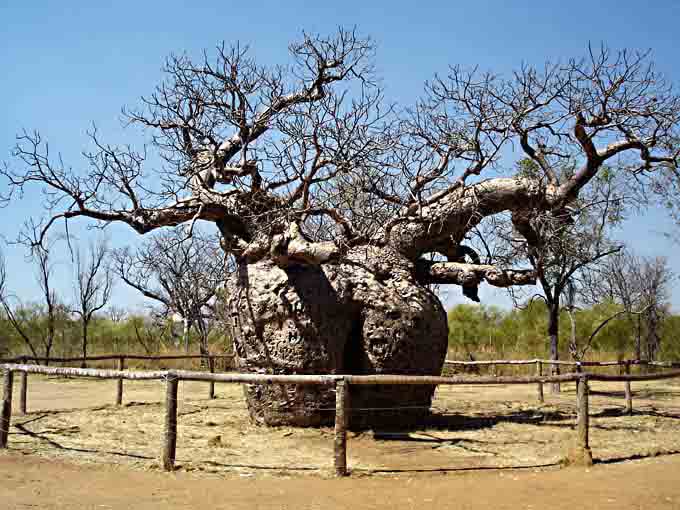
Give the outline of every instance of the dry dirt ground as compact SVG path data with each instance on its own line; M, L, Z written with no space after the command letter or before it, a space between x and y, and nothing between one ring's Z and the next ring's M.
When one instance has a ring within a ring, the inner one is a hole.
M217 385L217 399L208 401L206 383L181 383L177 460L179 470L173 474L159 473L158 462L163 416L163 387L161 382L125 382L125 406L118 408L108 405L114 398L114 382L30 376L28 415L13 414L9 451L0 454L0 508L157 508L319 508L345 507L362 508L417 508L424 504L455 508L572 508L577 501L585 508L680 508L680 485L677 481L680 453L680 385L668 381L634 384L636 414L623 416L622 384L593 384L591 398L591 445L597 464L591 469L559 467L574 438L574 387L566 384L558 397L546 392L546 405L536 404L536 386L458 386L439 389L434 404L435 416L428 426L413 432L373 431L348 435L348 462L353 476L346 480L331 479L333 429L260 428L249 423L239 386Z

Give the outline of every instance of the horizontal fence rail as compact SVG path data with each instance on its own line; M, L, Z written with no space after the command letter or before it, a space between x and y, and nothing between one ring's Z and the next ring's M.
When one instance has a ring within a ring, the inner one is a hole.
M114 361L123 358L127 360L145 360L150 361L196 359L234 359L235 355L201 354L171 355L148 355L126 354L107 354L102 355L79 357L47 357L25 356L19 356L12 358L0 358L0 363L25 363L29 361L44 362L66 363L94 361Z
M431 376L393 375L288 375L204 372L184 370L138 371L59 367L14 363L0 364L0 368L3 372L3 394L0 409L0 449L7 448L9 430L11 422L13 374L18 372L22 377L21 396L25 399L26 388L26 374L35 374L102 379L125 380L164 380L166 384L165 421L161 458L163 468L168 471L174 470L177 435L177 386L180 381L202 381L211 383L254 384L285 384L335 386L336 392L336 408L334 450L334 463L336 476L347 475L347 422L352 385L482 385L535 384L577 382L577 412L576 463L593 464L589 444L588 402L589 382L596 381L626 382L626 410L632 410L630 382L680 378L680 369L660 373L633 375L629 373L630 362L576 362L577 372L559 375L542 375L539 370L536 375L517 376ZM619 375L597 374L579 370L584 366L607 366L614 364L624 364L627 368L626 373ZM518 361L503 360L491 362L487 361L475 363L487 364L507 362L511 364L539 365L546 360L524 360ZM674 362L658 362L658 366L671 367L680 366ZM19 406L25 413L25 400ZM538 401L543 399L542 385ZM118 355L109 358L118 360L123 356ZM454 362L460 364L470 364L476 362ZM168 359L188 358L181 356ZM79 362L83 358L73 358Z
M540 363L548 365L559 365L589 367L624 366L626 365L655 366L667 368L680 368L680 362L635 360L636 359L626 360L604 361L578 361L558 360L540 359L521 360L477 360L473 361L451 360L445 360L445 365L456 366L474 366L497 365L530 365Z
M26 364L30 362L45 363L51 362L56 363L70 363L77 362L84 363L90 361L117 361L117 367L120 372L126 369L126 361L148 361L181 360L207 359L209 372L215 373L215 360L235 360L235 354L200 354L158 355L123 354L107 354L91 356L69 357L45 357L25 355L9 358L0 358L0 364ZM27 413L27 372L23 370L21 374L20 399L20 410L23 415ZM123 402L123 382L126 377L122 376L117 376L115 405L122 406ZM208 393L210 399L215 398L214 382L210 382ZM70 376L67 374L49 374L45 375L57 375Z
M631 359L627 360L603 361L581 361L555 360L537 358L524 360L445 360L443 364L453 366L523 365L530 365L538 363L549 365L557 365L591 367L597 367L634 365L641 366L647 365L668 368L680 368L680 362L668 361L651 361ZM123 354L105 354L105 355L70 357L45 357L25 355L8 358L0 358L0 363L25 363L29 361L62 363L90 361L114 361L119 359L147 361L206 359L236 359L234 354L223 355L215 354L153 355Z

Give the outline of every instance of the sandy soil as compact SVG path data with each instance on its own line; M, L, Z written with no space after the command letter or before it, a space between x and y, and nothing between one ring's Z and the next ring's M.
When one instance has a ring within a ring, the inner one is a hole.
M361 510L388 508L392 510L435 509L480 510L538 509L549 508L553 510L594 509L603 510L680 509L680 486L677 482L680 456L675 455L582 469L477 472L444 476L431 474L418 476L400 475L324 479L317 477L243 477L232 473L218 479L182 472L172 474L132 470L109 465L85 466L57 460L44 460L34 456L23 456L17 452L0 455L0 509L78 510L129 509L147 510L162 508L168 510L191 509L263 510L267 509L314 510L344 509Z
M680 508L680 486L672 476L680 466L680 424L680 385L665 381L635 384L635 415L623 416L622 384L594 384L591 396L591 446L598 465L590 470L558 467L574 438L574 387L566 384L558 397L546 392L546 405L537 405L534 386L458 386L439 389L435 400L433 420L421 430L405 432L371 431L350 434L348 442L351 480L331 480L333 433L331 429L260 428L249 424L240 387L218 384L216 400L208 400L206 383L181 383L177 460L179 471L169 475L158 471L163 412L161 382L126 382L124 407L109 406L115 395L114 382L30 377L28 415L14 414L9 451L0 453L0 508L153 508L162 502L168 508L225 508L236 496L235 508L295 508L326 508L351 503L354 508L377 508L387 504L400 508L413 508L429 501L458 508L476 508L475 504L493 499L495 508L568 507L556 503L561 490L573 507L573 498L592 503L592 508ZM555 490L555 499L536 501L549 495ZM196 494L202 504L191 504Z

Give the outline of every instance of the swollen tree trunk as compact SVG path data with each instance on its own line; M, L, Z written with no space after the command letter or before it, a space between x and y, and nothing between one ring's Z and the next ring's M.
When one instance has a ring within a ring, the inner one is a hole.
M425 286L415 281L413 264L395 250L365 246L351 250L341 261L316 265L291 265L280 267L267 258L251 263L242 260L227 286L228 304L236 354L241 369L251 373L323 374L441 374L447 346L447 327L446 314L437 297ZM249 385L244 388L250 415L255 422L263 424L309 426L330 425L334 419L334 389L317 386L295 386ZM352 407L350 421L351 427L383 426L394 427L416 422L429 412L434 386L358 386L351 389Z
M550 360L555 361L559 361L559 303L548 303L548 330L550 349ZM561 390L560 383L551 383L551 393L559 393ZM559 365L555 364L551 364L551 375L559 375L560 371Z

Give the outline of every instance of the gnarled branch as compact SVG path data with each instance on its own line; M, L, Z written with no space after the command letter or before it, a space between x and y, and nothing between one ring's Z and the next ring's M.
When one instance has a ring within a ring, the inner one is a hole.
M449 262L438 262L419 260L416 263L416 277L420 282L430 284L443 284L474 285L484 281L496 287L507 287L517 285L532 285L536 283L536 274L534 270L512 269L505 269L492 265L483 265Z

